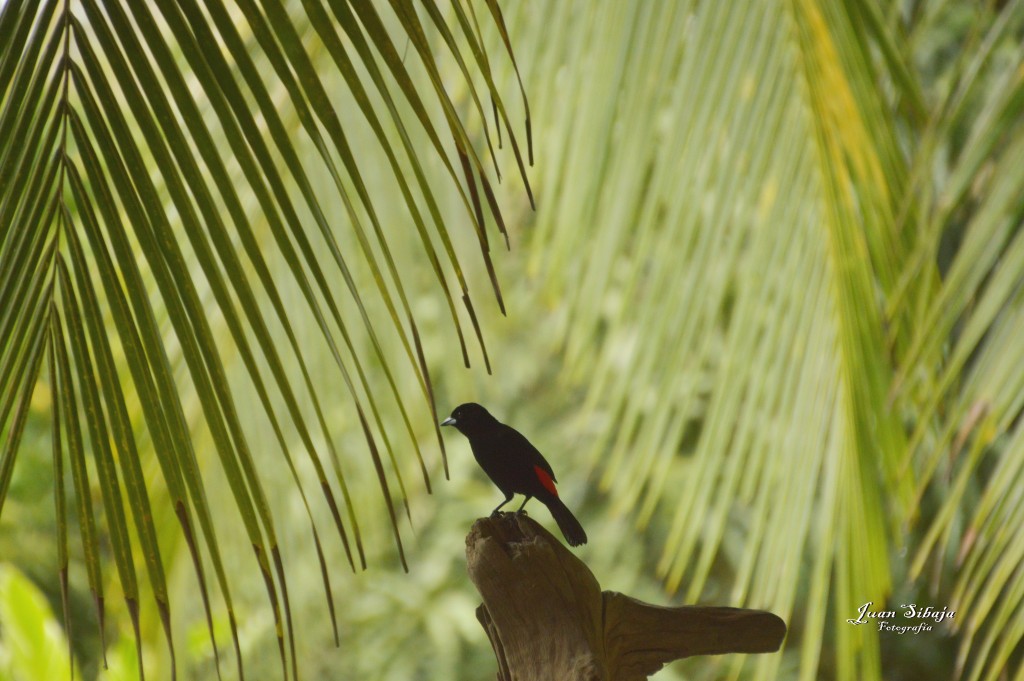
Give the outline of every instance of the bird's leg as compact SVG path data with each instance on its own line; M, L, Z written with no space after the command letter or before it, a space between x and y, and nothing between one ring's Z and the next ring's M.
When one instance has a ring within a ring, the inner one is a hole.
M533 498L532 496L527 495L524 499L524 501L516 512L517 514L523 512L525 505L529 500Z
M506 496L503 502L502 502L491 512L491 517L497 516L500 509L510 501L512 500L514 495L511 493L506 493Z

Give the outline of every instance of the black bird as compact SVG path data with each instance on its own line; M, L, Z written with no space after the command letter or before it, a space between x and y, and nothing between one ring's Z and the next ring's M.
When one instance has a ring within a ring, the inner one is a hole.
M536 448L520 433L511 427L500 422L478 403L466 403L455 408L450 417L441 422L442 426L452 425L469 439L473 453L479 465L505 496L505 500L492 511L493 516L518 493L526 497L517 512L533 497L547 506L570 546L578 546L587 543L587 536L579 522L560 499L555 485L557 481L550 465Z

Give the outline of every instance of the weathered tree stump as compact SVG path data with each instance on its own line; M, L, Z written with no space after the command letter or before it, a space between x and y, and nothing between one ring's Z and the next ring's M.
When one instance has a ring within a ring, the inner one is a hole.
M587 566L546 530L524 514L509 514L477 520L467 537L468 572L484 601L477 609L477 617L489 637L498 662L498 681L640 681L673 660L696 655L773 652L779 649L786 632L786 624L777 616L766 611L704 606L664 607L647 604L616 592L602 590Z

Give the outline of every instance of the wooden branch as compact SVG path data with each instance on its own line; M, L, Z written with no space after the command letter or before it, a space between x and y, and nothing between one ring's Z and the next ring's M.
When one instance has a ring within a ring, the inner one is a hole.
M785 623L775 615L764 611L722 607L687 606L670 608L651 605L612 591L603 591L587 566L546 530L524 514L509 514L477 520L467 537L468 572L485 602L477 608L477 617L489 637L497 659L499 681L641 681L672 660L695 655L772 652L778 650L786 633Z

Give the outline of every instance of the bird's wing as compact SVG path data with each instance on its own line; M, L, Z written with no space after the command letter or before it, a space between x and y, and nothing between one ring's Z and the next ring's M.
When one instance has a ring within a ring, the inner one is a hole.
M541 453L526 437L512 427L505 425L506 430L505 437L510 448L516 448L525 453L532 465L541 468L550 476L553 481L557 482L557 479L550 465Z

